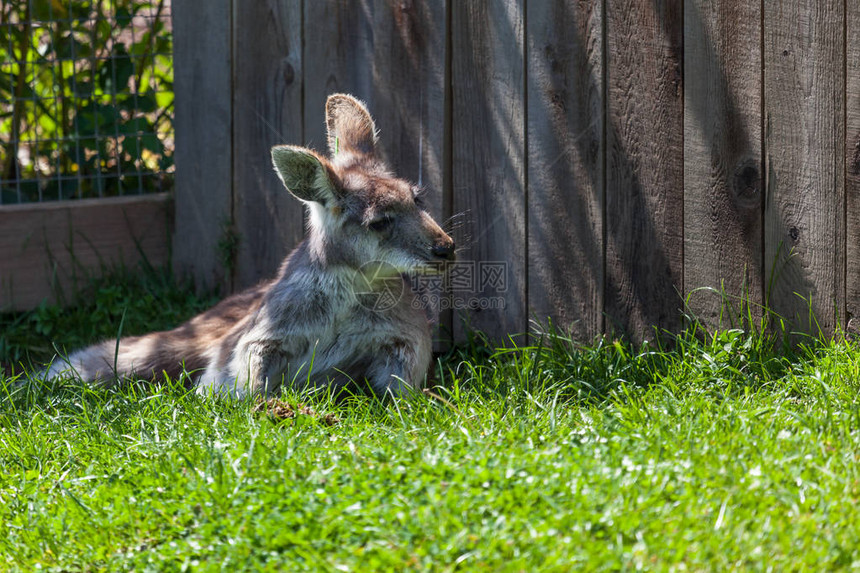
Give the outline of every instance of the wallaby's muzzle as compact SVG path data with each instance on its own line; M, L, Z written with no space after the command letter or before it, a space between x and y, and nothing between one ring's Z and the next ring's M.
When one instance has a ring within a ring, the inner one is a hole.
M447 242L442 242L434 244L431 251L434 256L445 261L453 261L455 258L455 244L449 237Z

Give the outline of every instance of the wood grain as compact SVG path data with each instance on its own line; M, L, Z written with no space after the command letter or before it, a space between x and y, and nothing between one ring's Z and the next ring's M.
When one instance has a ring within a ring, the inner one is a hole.
M230 223L232 207L232 138L231 23L230 0L208 0L202 3L179 1L172 4L174 37L175 149L175 199L176 221L173 256L175 270L180 276L189 275L204 290L218 286L228 291L230 284L229 270L224 268L218 246L224 222Z
M372 26L375 18L375 2L367 0L304 0L304 28L313 31L305 45L304 58L308 71L304 84L305 98L304 118L306 143L320 152L327 152L324 114L326 97L334 93L349 93L368 104L369 110L377 121L380 112L372 99L374 92L374 42L377 38ZM382 140L387 139L383 133Z
M303 206L287 192L273 170L270 155L271 147L278 144L300 144L304 141L302 97L303 68L302 53L302 4L289 0L258 0L253 2L234 2L233 125L233 221L240 240L235 269L235 289L243 288L275 274L282 260L301 240L304 234Z
M847 246L846 261L847 265L846 280L846 310L849 330L855 333L860 332L860 3L850 2L845 4L848 11L846 15L847 31L846 94L846 143L845 150L846 172L846 197L847 211L846 222Z
M799 329L815 332L817 328L808 315L811 308L822 330L833 331L836 319L835 308L844 309L844 171L845 149L844 3L840 0L792 0L776 3L765 3L764 60L766 179L765 240L765 259L768 283L773 283L768 305Z
M606 281L605 302L607 330L627 334L634 340L653 337L653 328L675 330L679 329L681 301L678 293L683 291L683 163L682 6L679 0L607 0L607 50Z
M543 322L549 317L554 325L582 340L589 340L602 333L604 282L603 272L604 110L603 88L602 3L596 0L574 3L558 0L550 2L529 3L527 7L528 69L528 306L530 318Z
M763 108L761 85L761 5L755 2L687 0L684 11L685 31L684 188L684 294L689 296L690 311L705 324L714 327L737 327L748 309L759 317L763 295L762 227L763 189L761 116ZM726 309L720 294L723 288L732 306Z
M121 264L133 269L141 260L156 268L169 262L172 219L172 203L167 193L140 196L0 206L0 311L30 309L44 302L68 302L76 290L86 285L86 279L107 267Z
M455 289L454 300L456 305L477 308L462 311L460 316L468 326L484 331L497 342L505 342L506 336L526 331L525 201L526 149L523 43L524 39L524 0L477 0L473 2L455 2L452 8L452 83L453 207L455 213L465 213L467 224L459 239L462 245L464 235L469 239L460 258L470 269L475 285L461 284ZM462 340L465 336L464 325L455 315L455 336ZM491 265L501 265L502 274L494 278L493 270L499 268Z

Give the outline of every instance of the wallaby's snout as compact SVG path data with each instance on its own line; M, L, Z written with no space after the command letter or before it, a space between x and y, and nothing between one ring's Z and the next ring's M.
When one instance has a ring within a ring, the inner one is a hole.
M455 259L455 243L449 236L445 235L443 239L437 241L431 249L432 254L439 259L443 261L450 262Z
M421 220L423 229L422 232L425 238L423 243L425 250L429 245L429 257L425 256L433 267L441 263L452 262L455 260L455 243L452 237L446 233L438 223L433 219L431 215L422 209L419 211L418 216Z

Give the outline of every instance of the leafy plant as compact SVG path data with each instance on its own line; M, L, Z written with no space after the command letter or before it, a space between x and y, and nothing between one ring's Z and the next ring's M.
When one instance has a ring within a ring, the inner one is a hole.
M173 160L173 101L172 30L168 22L169 0L10 0L0 8L0 203L108 196L164 190L171 186Z

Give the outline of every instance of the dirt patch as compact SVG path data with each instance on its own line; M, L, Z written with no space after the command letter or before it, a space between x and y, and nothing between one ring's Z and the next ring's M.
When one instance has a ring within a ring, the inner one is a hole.
M309 417L317 420L321 423L327 426L333 426L340 422L339 418L330 413L318 413L310 407L302 403L298 403L294 405L276 398L272 398L264 401L261 399L254 405L252 412L265 414L275 422L280 422L293 419L299 419L302 417Z

